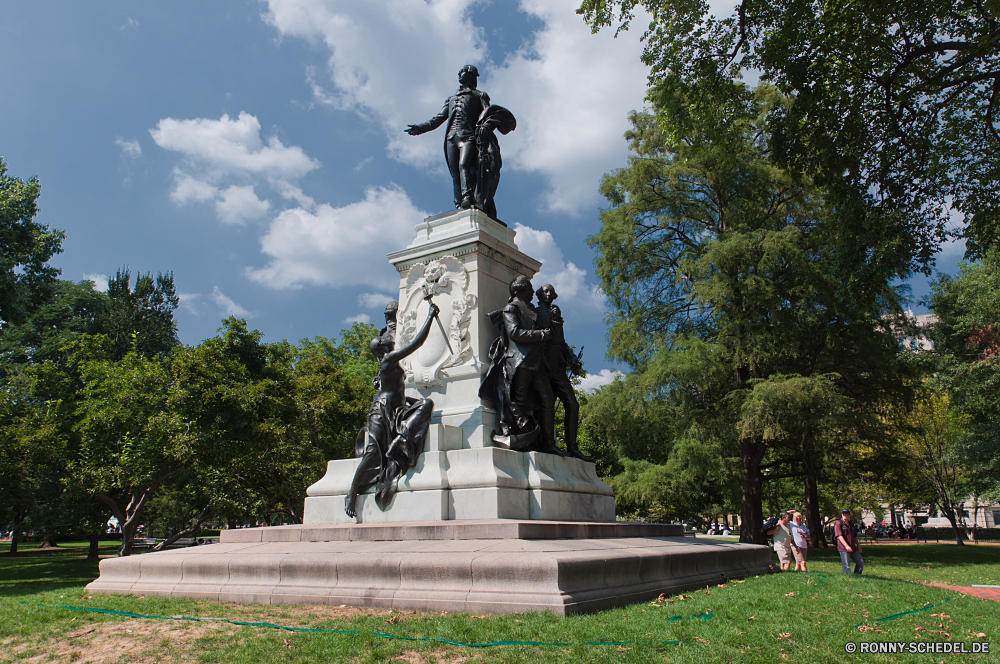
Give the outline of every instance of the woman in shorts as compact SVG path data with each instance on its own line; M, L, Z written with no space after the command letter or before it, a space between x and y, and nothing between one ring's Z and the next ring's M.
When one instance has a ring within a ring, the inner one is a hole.
M808 544L810 538L808 528L805 527L801 513L795 511L791 525L792 535L792 552L795 562L795 571L807 572L806 559Z

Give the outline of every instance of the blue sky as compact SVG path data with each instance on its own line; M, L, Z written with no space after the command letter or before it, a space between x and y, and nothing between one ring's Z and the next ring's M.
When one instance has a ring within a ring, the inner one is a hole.
M182 342L193 344L213 335L226 315L244 316L271 341L337 334L353 320L377 321L398 281L384 254L409 244L416 222L452 208L450 183L441 152L441 130L416 138L404 135L404 126L429 119L456 87L457 69L470 62L483 73L479 86L518 117L518 130L501 139L505 167L497 198L499 217L519 230L519 248L544 262L542 279L558 286L570 343L583 346L592 384L614 366L605 359L604 303L593 275L593 254L585 239L598 230L599 176L626 163L627 112L642 107L647 72L639 61L638 33L592 35L575 12L577 0L273 0L34 2L0 1L0 92L0 152L14 175L42 180L39 221L67 231L65 252L54 260L66 279L102 279L127 264L135 271L172 271L183 302L176 315ZM951 266L960 252L955 247L942 263ZM917 296L927 288L915 282Z

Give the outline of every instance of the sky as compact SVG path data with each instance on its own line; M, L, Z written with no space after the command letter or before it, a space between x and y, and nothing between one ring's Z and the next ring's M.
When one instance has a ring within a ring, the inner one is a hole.
M569 343L585 347L586 388L609 381L618 366L606 359L605 299L597 287L588 237L599 231L600 176L627 163L627 113L642 108L647 76L636 31L615 39L612 30L593 35L575 11L578 0L272 0L32 2L0 1L0 151L13 175L41 179L40 222L67 231L64 252L52 261L66 280L91 279L100 287L124 265L136 273L172 271L182 301L175 317L182 342L192 345L214 335L227 315L245 318L270 341L337 335L356 320L381 324L383 306L397 295L398 277L385 255L409 245L422 218L453 209L451 183L442 154L443 128L416 138L402 132L406 125L430 119L457 87L457 71L467 63L479 67L479 87L517 116L517 130L500 138L504 167L497 197L498 217L516 229L519 249L544 262L536 282L556 285ZM953 268L962 248L950 247L941 264ZM732 11L732 2L711 5L717 16ZM913 283L916 298L928 290L925 279Z

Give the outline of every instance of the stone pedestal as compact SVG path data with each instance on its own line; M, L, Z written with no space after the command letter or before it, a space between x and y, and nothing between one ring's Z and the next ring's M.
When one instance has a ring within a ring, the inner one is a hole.
M314 526L292 526L224 531L220 544L100 561L101 577L87 587L88 593L115 593L271 604L318 604L380 607L404 610L497 613L550 610L560 614L580 613L611 608L767 571L772 551L765 546L681 538L678 525L487 520Z
M493 409L478 398L478 391L489 364L489 347L499 334L486 315L505 306L509 297L509 283L520 274L532 278L542 266L540 262L520 252L514 241L516 232L478 210L458 210L429 218L416 227L417 237L406 249L388 254L388 258L400 274L398 325L398 344L410 341L426 318L429 304L423 300L426 286L434 295L434 301L441 309L440 326L435 325L423 346L403 362L409 396L432 399L435 403L434 422L461 429L462 448L492 447L491 434L496 425Z
M325 476L308 489L303 521L308 524L364 523L433 520L500 519L539 519L569 521L614 521L613 491L596 476L594 464L540 453L523 453L495 447L491 437L496 425L495 411L478 397L478 390L489 365L488 350L499 334L486 315L504 307L509 299L509 282L519 275L533 277L542 264L517 250L514 231L477 210L459 210L427 219L416 227L417 236L407 248L387 256L400 273L399 310L397 316L397 345L409 342L426 319L429 305L424 298L429 292L442 312L424 344L403 362L408 396L433 400L434 414L424 453L400 481L398 492L384 513L374 503L373 489L358 498L356 519L348 518L343 507L359 460L330 461Z
M436 442L445 439L447 435L434 435L415 466L399 481L399 489L386 511L379 510L374 501L374 489L358 497L358 518L352 519L345 514L344 505L359 459L329 461L326 475L308 489L304 510L304 524L371 523L434 520L495 519L542 519L552 521L583 521L604 522L615 521L614 501L611 489L596 476L594 464L575 459L533 452L525 453L493 447L470 449L438 449ZM432 425L432 432L451 429L442 425Z

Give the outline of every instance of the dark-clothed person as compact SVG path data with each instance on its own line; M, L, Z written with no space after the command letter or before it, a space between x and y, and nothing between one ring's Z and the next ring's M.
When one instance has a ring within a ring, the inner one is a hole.
M841 518L834 526L834 536L842 563L842 573L850 573L850 561L853 560L855 565L854 574L862 574L864 565L861 555L861 548L858 543L856 530L851 521L851 512L846 509L842 511Z

